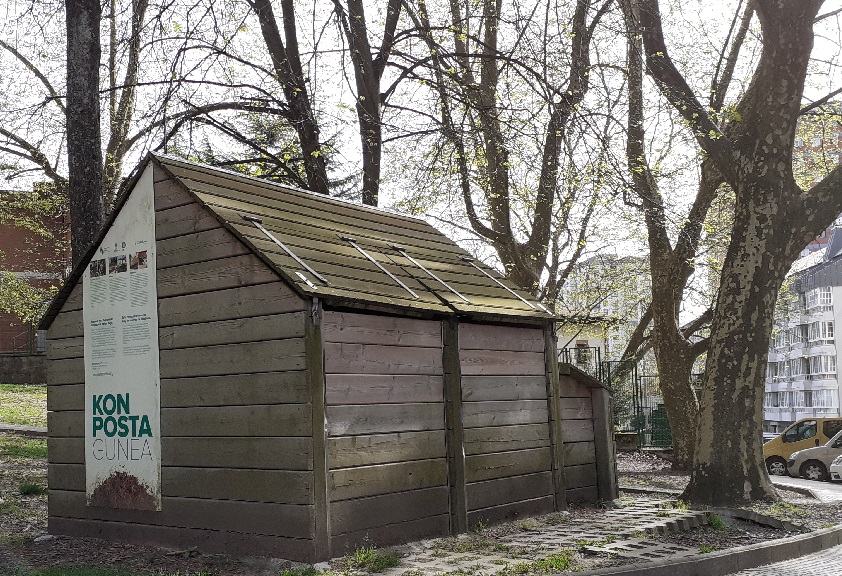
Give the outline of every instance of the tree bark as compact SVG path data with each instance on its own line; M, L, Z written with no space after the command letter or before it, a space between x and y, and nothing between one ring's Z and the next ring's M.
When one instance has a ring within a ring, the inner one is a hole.
M103 225L104 209L102 186L102 160L100 122L100 103L99 99L100 31L101 6L99 0L67 0L66 6L67 50L67 114L68 186L71 214L71 243L73 263L78 263L97 237Z
M339 0L334 0L335 9L339 18L343 32L349 45L357 90L357 100L356 105L362 150L363 170L362 200L365 205L378 206L382 148L381 99L380 84L392 47L396 28L400 15L402 0L389 0L382 44L376 56L372 57L367 25L362 0L348 0L347 14Z

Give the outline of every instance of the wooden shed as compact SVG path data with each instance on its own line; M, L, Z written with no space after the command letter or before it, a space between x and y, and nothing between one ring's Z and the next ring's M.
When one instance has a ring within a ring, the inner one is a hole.
M381 545L461 532L476 524L564 509L568 502L617 498L607 392L596 381L568 366L559 378L553 317L533 298L479 262L423 220L349 203L165 156L150 156L118 205L102 237L72 275L42 323L48 330L49 532L317 561L340 555L365 541Z

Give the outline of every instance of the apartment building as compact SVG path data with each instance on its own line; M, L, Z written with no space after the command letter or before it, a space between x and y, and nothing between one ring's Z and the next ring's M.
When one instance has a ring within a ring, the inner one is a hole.
M764 400L764 432L779 433L790 424L802 418L840 416L839 364L837 358L836 330L842 325L842 217L822 235L823 242L811 243L805 253L792 267L790 288L780 296L768 358Z

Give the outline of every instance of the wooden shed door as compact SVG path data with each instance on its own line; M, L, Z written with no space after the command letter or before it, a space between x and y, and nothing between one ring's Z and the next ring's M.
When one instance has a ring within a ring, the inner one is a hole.
M341 312L325 312L323 325L328 463L328 492L333 553L340 555L368 539L373 543L385 544L447 533L449 523L443 382L441 322Z

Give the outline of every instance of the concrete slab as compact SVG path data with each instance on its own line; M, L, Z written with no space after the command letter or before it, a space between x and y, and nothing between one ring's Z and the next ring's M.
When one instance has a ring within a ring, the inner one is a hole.
M30 436L47 436L47 427L40 427L28 426L4 423L0 423L0 432L6 432Z

